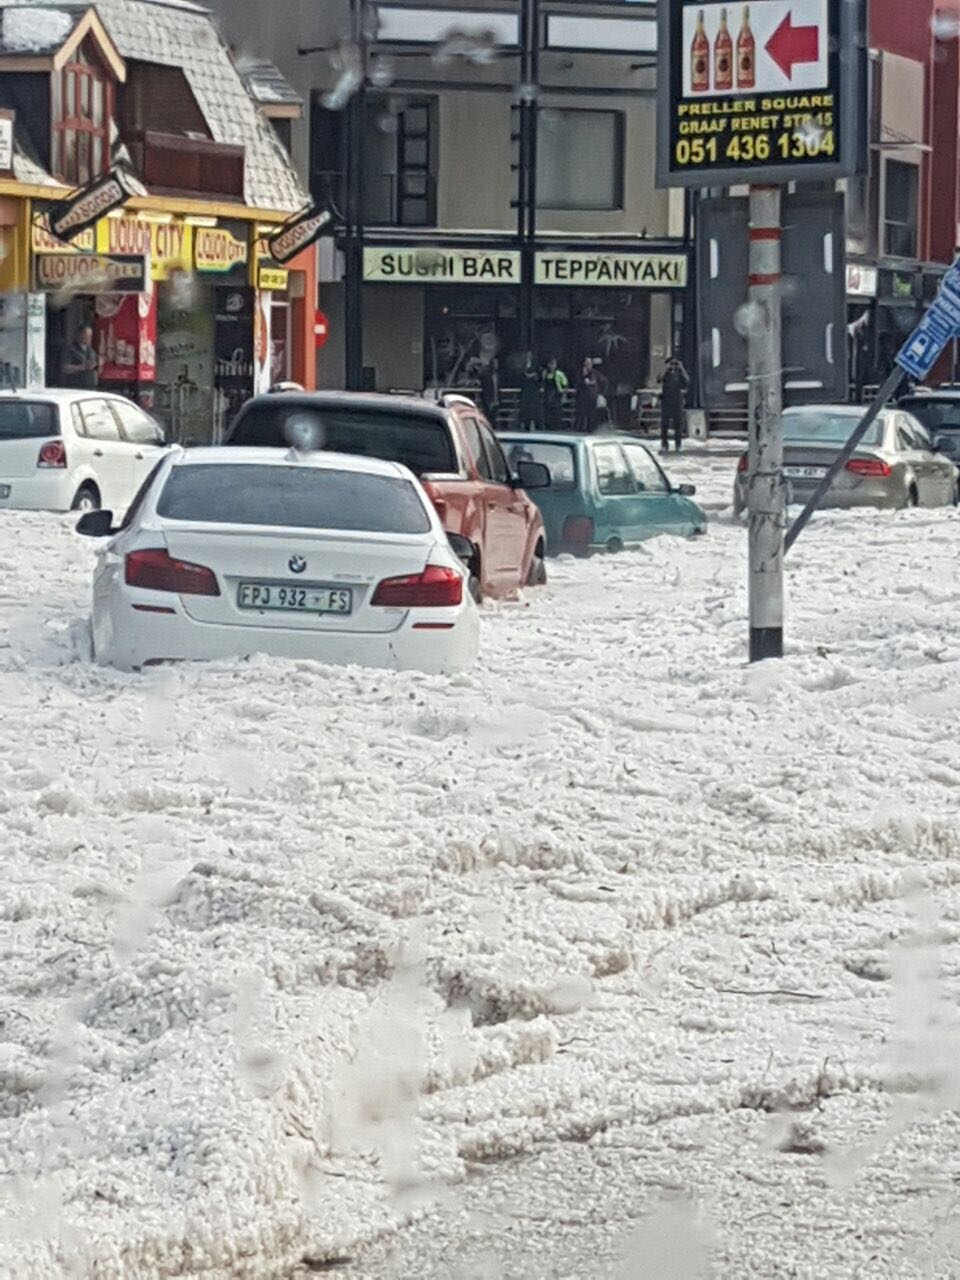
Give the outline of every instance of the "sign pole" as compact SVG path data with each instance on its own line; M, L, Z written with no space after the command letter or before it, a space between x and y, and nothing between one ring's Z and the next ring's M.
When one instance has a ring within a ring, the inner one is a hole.
M749 657L751 662L783 656L783 537L785 517L782 422L781 255L781 188L773 185L752 185L749 198L748 321L749 450Z

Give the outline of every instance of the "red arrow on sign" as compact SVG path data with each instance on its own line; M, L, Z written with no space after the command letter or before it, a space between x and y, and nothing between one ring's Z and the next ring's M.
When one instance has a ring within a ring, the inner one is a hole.
M789 11L768 41L765 47L768 54L788 79L792 79L792 71L795 64L815 62L819 59L819 29L817 25L796 27L791 24L792 13Z

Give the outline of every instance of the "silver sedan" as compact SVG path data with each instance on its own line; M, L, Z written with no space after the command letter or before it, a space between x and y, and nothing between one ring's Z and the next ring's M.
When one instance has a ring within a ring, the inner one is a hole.
M959 469L912 414L892 406L882 411L828 490L823 506L846 508L863 506L887 508L928 507L958 504ZM863 407L853 405L820 405L791 408L783 413L784 447L784 470L790 504L803 504L811 496L864 414ZM738 515L747 508L748 464L746 455L740 458L734 489L734 508Z

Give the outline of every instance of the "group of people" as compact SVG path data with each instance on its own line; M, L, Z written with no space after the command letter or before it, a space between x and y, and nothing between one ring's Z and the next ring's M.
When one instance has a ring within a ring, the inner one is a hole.
M527 360L523 373L517 412L517 428L526 431L544 430L561 431L565 429L565 394L570 388L570 381L553 356L542 369L531 353ZM609 388L608 381L588 356L584 361L575 388L573 427L578 432L591 432L611 422L607 397Z
M564 399L571 383L554 357L542 369L531 354L524 369L516 418L517 429L527 431L561 431L565 429ZM681 361L675 357L668 360L659 377L661 442L662 452L668 453L672 438L679 453L686 425L686 397L690 387L690 379ZM612 425L608 401L609 382L591 357L584 360L575 388L573 427L575 431L589 433Z

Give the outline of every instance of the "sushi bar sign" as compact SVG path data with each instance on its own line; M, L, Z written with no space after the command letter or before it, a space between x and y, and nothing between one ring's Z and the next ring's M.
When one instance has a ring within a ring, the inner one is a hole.
M837 177L860 171L864 158L865 41L862 34L863 8L860 0L759 0L752 4L702 4L669 0L659 5L658 135L658 186L710 186Z

